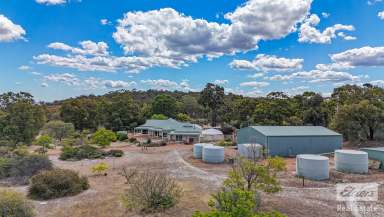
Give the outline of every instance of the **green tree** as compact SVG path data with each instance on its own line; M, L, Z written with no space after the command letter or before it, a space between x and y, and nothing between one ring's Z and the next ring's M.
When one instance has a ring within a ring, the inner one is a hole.
M105 147L110 145L110 143L117 140L116 134L113 132L104 128L99 128L92 136L92 142L101 146L101 147Z
M221 109L224 104L224 88L220 86L210 83L208 83L205 88L201 91L199 100L198 102L206 108L210 109L211 113L211 125L213 126L217 126L218 112Z
M336 114L334 120L332 124L333 128L345 135L346 139L351 140L357 140L355 139L364 140L374 140L375 133L379 130L384 130L384 105L382 102L377 105L373 104L367 100L363 100L357 104L353 104L347 105L342 106Z
M137 126L140 121L140 110L137 104L133 100L130 96L124 95L123 96L115 97L109 105L107 111L108 110L107 121L104 125L109 129L114 131L123 130L129 130Z
M190 117L186 114L182 113L178 113L176 117L176 118L178 121L187 122L192 120L191 117Z
M152 114L162 114L169 117L175 117L177 113L178 109L177 106L177 102L175 98L169 95L165 94L161 94L156 97L155 97L153 102L152 103Z
M191 117L196 118L201 117L201 116L203 113L203 109L196 98L196 97L188 95L186 95L181 98L181 108L182 112L186 114Z
M82 98L77 99L68 101L63 103L60 109L60 114L64 122L73 123L76 129L80 130L89 129L97 129L99 122L97 119L98 116L97 103L94 99Z
M52 143L53 143L53 139L48 135L40 135L42 136L38 137L34 143L36 143L34 144L42 147L42 152L45 153L47 152L47 150Z
M151 119L158 120L164 120L168 119L168 117L162 114L153 114L151 117Z
M23 143L30 144L38 133L44 124L46 119L43 108L41 106L32 104L26 101L19 101L10 105L7 109L7 113L5 117L3 116L2 120L3 124L0 134L3 139L9 141L13 144Z
M74 125L71 123L66 123L62 121L58 120L52 120L54 121L50 121L44 125L43 129L43 133L44 133L57 140L61 141L62 139L73 135L75 131Z

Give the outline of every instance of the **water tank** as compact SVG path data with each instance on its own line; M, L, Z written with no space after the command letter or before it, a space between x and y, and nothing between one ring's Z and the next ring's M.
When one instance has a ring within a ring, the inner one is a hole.
M224 149L223 147L215 146L203 146L202 157L203 161L209 163L220 163L224 162Z
M199 159L203 158L202 157L202 152L203 146L212 146L212 144L202 143L196 143L198 144L194 144L193 149L193 154L194 158Z
M238 144L238 151L240 155L240 156L245 157L249 159L257 159L261 157L262 156L262 152L263 146L259 144Z
M366 152L353 150L336 150L335 153L335 169L338 171L350 173L357 173L361 174L368 173L368 155Z
M305 179L318 180L324 180L329 179L329 158L322 156L318 155L302 154L296 156L296 172L297 176L307 178Z

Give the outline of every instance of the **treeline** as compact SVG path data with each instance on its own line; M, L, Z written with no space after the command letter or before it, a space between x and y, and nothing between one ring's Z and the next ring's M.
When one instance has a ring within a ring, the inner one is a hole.
M31 95L27 93L5 93L0 96L0 145L10 144L15 145L21 143L30 144L47 121L58 120L73 124L77 131L89 130L93 131L101 127L115 131L130 130L143 123L149 118L156 118L161 119L171 117L183 121L190 121L204 125L220 126L224 129L240 128L251 125L310 125L330 127L343 134L346 140L355 141L373 140L381 138L384 125L384 89L379 87L366 84L362 86L352 85L347 85L335 88L331 96L326 97L314 92L307 92L291 97L282 92L273 92L263 97L251 98L233 94L224 94L224 88L213 84L207 84L204 90L198 93L191 93L148 90L149 91L132 91L124 90L111 92L101 96L81 96L51 103L36 103Z

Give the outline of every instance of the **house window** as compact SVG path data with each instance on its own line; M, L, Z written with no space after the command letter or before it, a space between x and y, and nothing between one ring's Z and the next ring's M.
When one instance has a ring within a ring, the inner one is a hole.
M176 135L176 141L182 141L182 135Z

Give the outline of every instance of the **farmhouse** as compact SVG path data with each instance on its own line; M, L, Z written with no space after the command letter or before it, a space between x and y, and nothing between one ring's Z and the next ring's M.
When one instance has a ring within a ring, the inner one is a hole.
M151 137L156 137L164 139L164 140L181 142L188 143L193 143L198 142L202 131L202 127L196 124L185 122L180 122L170 118L166 120L156 120L152 119L148 120L142 125L139 126L134 129L135 134L137 133L147 135Z
M294 156L300 154L317 154L334 152L336 149L340 149L342 145L342 135L324 127L316 126L253 126L244 128L237 131L237 144L262 144L266 150L268 155L275 156Z

